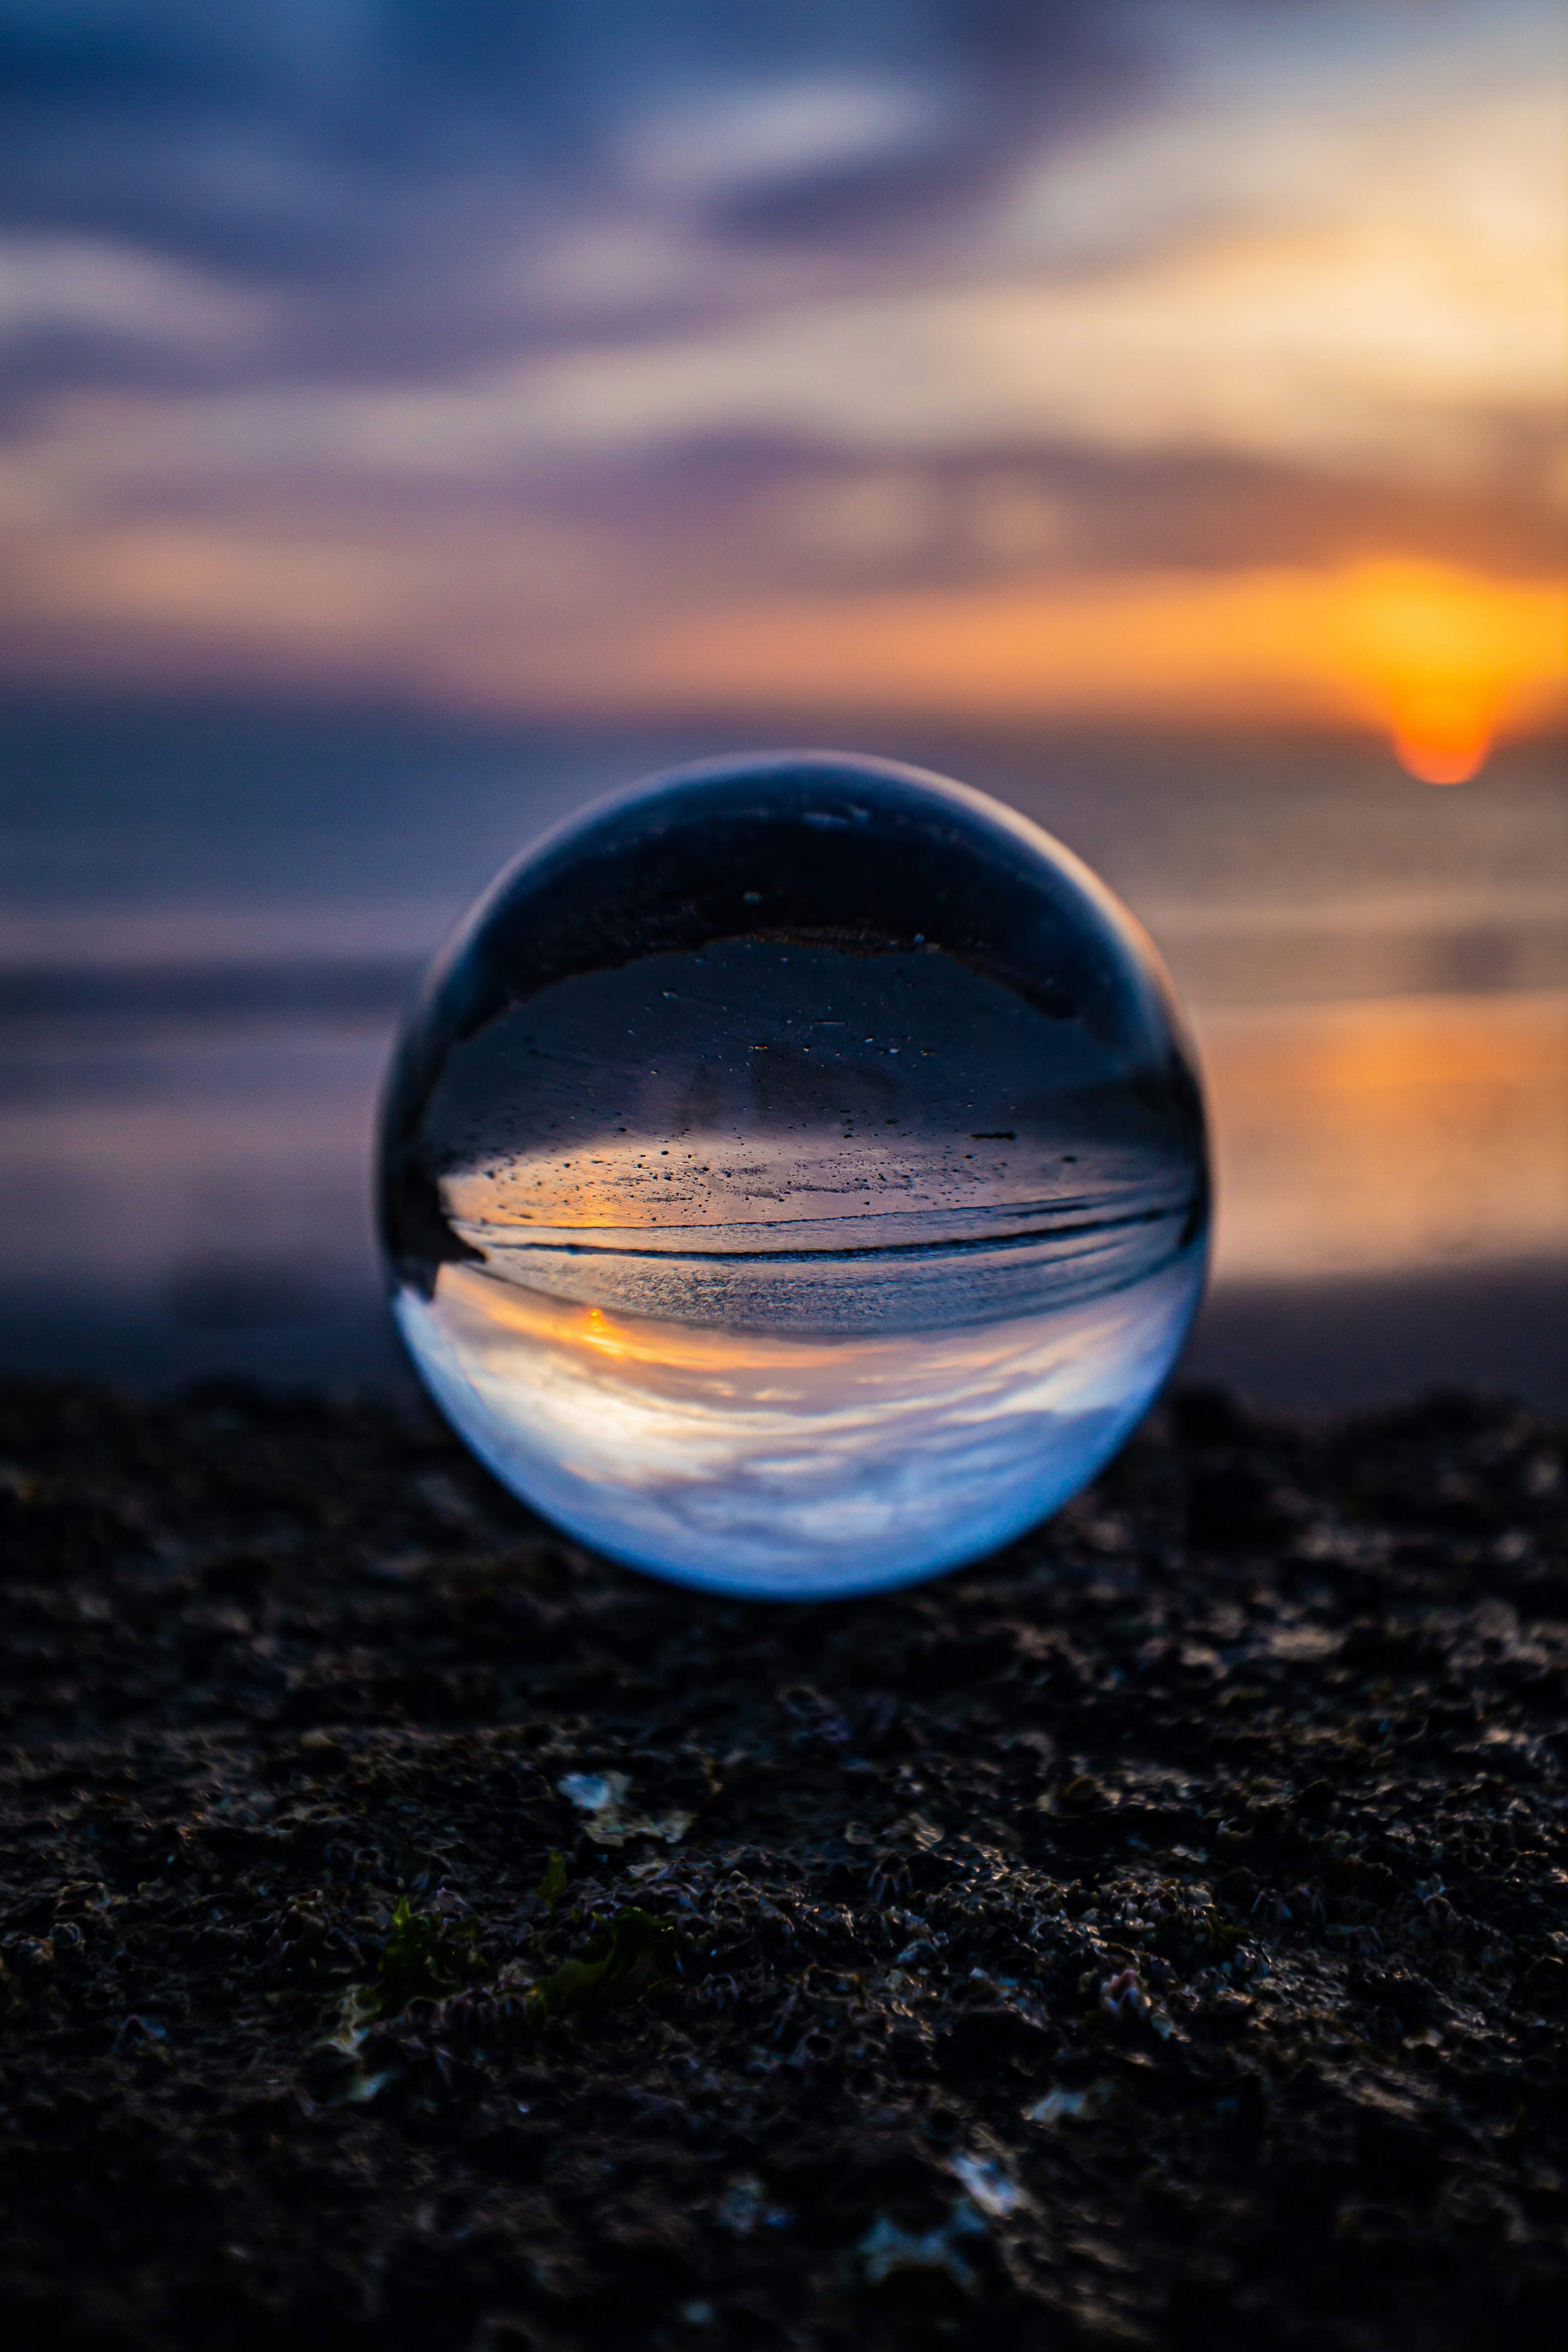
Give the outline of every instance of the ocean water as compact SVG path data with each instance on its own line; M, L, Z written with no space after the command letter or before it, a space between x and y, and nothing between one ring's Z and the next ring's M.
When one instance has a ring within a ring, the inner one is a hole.
M396 1026L441 936L500 863L556 820L649 770L732 747L740 732L483 730L400 714L37 702L0 717L0 1364L93 1370L152 1383L228 1369L278 1380L406 1381L376 1258L368 1187L378 1090ZM1533 1338L1510 1339L1568 1256L1568 822L1559 748L1515 746L1471 785L1444 792L1411 783L1373 746L1330 741L1053 739L888 729L856 744L958 774L1043 823L1106 877L1152 931L1189 1009L1214 1113L1218 1197L1213 1282L1197 1343L1259 1300L1237 1361L1256 1392L1286 1394L1315 1330L1344 1335L1321 1380L1333 1394L1467 1376L1531 1385ZM1415 1286L1458 1305L1449 1317L1405 1306Z

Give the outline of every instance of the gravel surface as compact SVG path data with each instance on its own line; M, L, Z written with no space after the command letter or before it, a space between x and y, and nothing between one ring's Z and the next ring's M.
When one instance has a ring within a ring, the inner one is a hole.
M154 1405L83 1385L15 1382L0 1391L6 1755L0 1806L0 2316L12 2347L552 2352L1172 2346L1211 2352L1559 2345L1568 2276L1567 1496L1562 1427L1518 1408L1458 1398L1356 1419L1254 1417L1205 1392L1178 1397L1076 1505L1003 1556L904 1596L790 1611L676 1593L586 1556L504 1497L437 1426L379 1406L213 1388Z

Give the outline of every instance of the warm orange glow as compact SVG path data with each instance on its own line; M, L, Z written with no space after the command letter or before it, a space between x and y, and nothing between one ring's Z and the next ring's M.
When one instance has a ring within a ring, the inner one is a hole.
M229 544L219 533L145 530L86 538L33 584L54 625L87 625L96 646L140 646L155 666L234 657L362 679L374 675L470 708L559 712L900 712L967 719L1221 726L1372 728L1392 741L1411 773L1438 783L1474 774L1498 736L1535 730L1562 718L1568 675L1568 593L1558 580L1508 579L1394 555L1341 567L1054 575L952 589L736 597L722 605L618 595L606 581L568 597L557 552L532 539L458 532L408 572L325 541Z
M1266 1279L1560 1257L1568 1243L1568 993L1544 991L1490 996L1425 996L1209 1011L1197 1024L1215 1121L1218 1184L1216 1279Z
M586 1345L598 1356L623 1360L629 1377L636 1370L699 1387L782 1371L802 1372L838 1360L838 1343L709 1330L700 1326L676 1326L644 1318L612 1317L597 1307L583 1307L521 1286L504 1283L460 1265L442 1268L442 1299L476 1316L492 1331L576 1355ZM861 1354L874 1365L879 1343L860 1342Z
M1439 565L1389 560L1328 572L1270 570L1223 574L1161 574L759 607L668 623L626 647L617 667L626 697L674 702L914 709L948 715L1373 727L1390 737L1412 773L1445 782L1476 772L1498 731L1525 731L1551 721L1568 679L1568 597L1559 582L1499 580Z

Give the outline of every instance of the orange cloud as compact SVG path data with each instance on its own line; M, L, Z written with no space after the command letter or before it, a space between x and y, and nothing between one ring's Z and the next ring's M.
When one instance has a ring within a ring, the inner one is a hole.
M1568 589L1555 581L1500 579L1454 566L1390 557L1330 570L1299 567L1064 576L941 590L738 598L721 609L694 604L680 583L661 612L635 567L623 575L591 537L542 528L465 526L428 533L417 548L281 529L262 536L158 526L93 535L12 567L5 597L30 675L108 670L176 677L226 673L380 682L490 711L740 713L912 715L1011 722L1369 728L1387 735L1412 774L1451 783L1477 772L1498 734L1534 731L1561 717L1568 675Z
M1530 731L1555 717L1568 679L1568 592L1558 583L1500 581L1440 565L1390 560L1325 572L1264 568L1226 574L1155 574L1028 586L771 604L718 615L687 616L647 633L606 666L617 696L673 704L909 709L969 717L1370 726L1389 734L1412 773L1445 782L1476 772L1497 731Z

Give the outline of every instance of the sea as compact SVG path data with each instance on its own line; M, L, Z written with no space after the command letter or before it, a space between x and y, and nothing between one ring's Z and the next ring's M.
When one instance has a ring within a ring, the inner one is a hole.
M1568 789L1560 742L1506 745L1479 778L1453 789L1413 782L1374 741L1310 737L1028 733L885 722L552 726L384 709L38 696L0 710L0 1371L85 1372L151 1388L214 1376L406 1390L411 1378L388 1314L368 1208L375 1099L396 1027L447 929L499 867L553 823L643 774L723 751L811 744L900 758L980 786L1043 824L1105 877L1151 931L1188 1010L1208 1089L1219 1198L1212 1280L1184 1370L1275 1406L1316 1408L1473 1385L1568 1402Z

